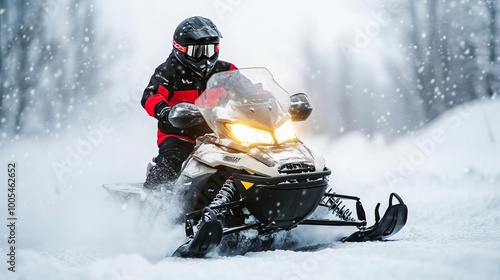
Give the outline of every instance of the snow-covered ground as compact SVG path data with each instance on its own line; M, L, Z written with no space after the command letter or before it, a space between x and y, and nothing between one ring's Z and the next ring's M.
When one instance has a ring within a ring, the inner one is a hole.
M117 125L111 127L98 123L50 140L20 140L0 152L2 160L17 162L17 252L16 274L6 271L6 241L2 241L0 279L259 279L386 279L500 279L500 128L496 122L500 117L500 102L476 102L450 111L418 133L388 144L378 137L367 140L358 134L350 134L332 143L324 139L303 139L312 147L323 154L333 171L332 184L338 192L361 196L365 208L372 209L379 200L384 208L390 192L398 192L409 206L409 219L406 227L389 241L348 244L336 242L341 235L350 233L348 229L314 228L302 226L292 231L303 246L319 243L329 243L319 249L300 251L283 250L249 253L243 256L196 259L167 258L183 240L183 227L173 223L169 213L140 212L134 205L116 205L109 201L100 186L104 183L143 181L145 167L155 148L139 151L137 143L149 141L143 134L155 127L139 126L143 121L140 117L130 119L126 124L138 127L138 132L130 132ZM6 191L2 188L0 195L2 201L1 220L6 222ZM1 236L7 236L6 227L1 226ZM6 181L6 172L1 172L0 180ZM367 209L369 220L373 221L373 213Z
M16 273L7 272L7 189L0 183L0 279L64 279L121 280L144 279L453 279L500 279L500 125L500 102L476 102L450 111L413 136L407 136L390 143L374 135L369 141L355 132L333 142L325 138L303 140L323 155L333 172L331 182L336 191L361 197L370 222L374 220L372 210L379 201L385 209L390 192L398 192L410 208L407 226L390 241L349 244L336 242L340 236L350 233L349 229L316 228L302 226L292 231L302 246L327 243L318 250L257 252L235 257L215 257L194 260L167 257L184 241L183 226L173 223L171 213L155 213L153 208L142 212L134 205L117 205L108 200L101 184L143 181L147 162L155 155L155 122L140 108L139 99L152 71L170 52L170 35L176 25L189 14L198 14L214 18L224 35L221 59L234 62L240 67L263 66L270 68L278 82L291 92L303 91L303 85L297 77L304 65L300 57L302 47L294 43L305 34L312 34L318 47L336 44L329 37L314 36L325 31L332 33L347 32L346 37L352 39L356 33L351 27L364 27L373 20L373 13L382 11L365 1L346 2L329 9L303 1L291 12L288 1L226 1L197 1L196 5L173 5L168 1L156 1L154 5L136 1L104 1L98 4L107 8L99 23L116 31L116 48L133 45L113 72L120 79L108 96L100 96L102 108L95 108L95 120L75 120L70 128L50 139L22 139L2 144L0 151L1 165L0 182L6 182L6 162L15 162L17 166L17 184ZM369 47L362 49L363 61L377 66L378 52L388 47L372 37ZM255 53L255 37L265 44L266 52ZM320 19L336 18L340 24L321 24ZM163 17L151 14L152 7L167 14Z

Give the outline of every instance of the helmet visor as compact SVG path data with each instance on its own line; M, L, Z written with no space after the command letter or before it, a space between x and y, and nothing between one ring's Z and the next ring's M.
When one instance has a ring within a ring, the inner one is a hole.
M186 54L190 57L197 59L203 56L205 56L208 58L212 57L214 55L218 52L219 45L217 44L207 44L203 45L188 45L187 47Z

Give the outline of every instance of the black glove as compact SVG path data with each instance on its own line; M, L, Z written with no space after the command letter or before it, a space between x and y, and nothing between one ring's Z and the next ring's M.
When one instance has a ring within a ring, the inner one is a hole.
M168 119L169 115L169 113L171 109L169 106L166 106L162 108L157 115L157 117L158 121L166 123L170 123Z

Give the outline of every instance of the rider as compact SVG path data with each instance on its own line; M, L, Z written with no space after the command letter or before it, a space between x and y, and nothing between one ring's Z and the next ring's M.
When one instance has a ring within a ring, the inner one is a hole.
M218 72L236 69L233 64L219 60L219 42L222 36L219 30L210 19L198 16L194 16L186 19L179 24L175 30L173 37L173 49L166 61L156 68L143 94L141 103L149 115L158 120L157 144L159 148L159 155L154 159L155 163L148 174L144 185L145 189L155 189L160 185L172 181L178 177L182 164L193 150L196 137L209 132L209 128L203 124L184 130L173 127L167 119L172 106L180 102L188 102L193 103L206 88L206 84L211 75Z

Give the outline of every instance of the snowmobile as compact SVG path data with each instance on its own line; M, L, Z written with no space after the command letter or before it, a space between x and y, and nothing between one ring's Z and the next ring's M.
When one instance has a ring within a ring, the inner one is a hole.
M194 103L179 103L173 106L168 119L177 128L187 129L203 123L207 124L213 132L197 138L195 148L184 164L180 176L173 184L166 186L171 193L176 193L182 203L187 241L174 252L173 256L186 257L203 257L216 249L224 238L245 231L253 230L262 236L293 229L299 225L342 226L357 227L356 231L341 241L350 242L384 240L400 231L406 223L408 210L400 196L395 193L390 194L388 208L381 217L379 213L380 202L375 209L375 224L367 227L366 215L359 197L335 193L329 186L329 177L332 172L326 165L324 159L301 142L294 132L292 122L307 120L313 110L307 96L302 93L290 95L278 84L266 68L247 68L216 73L209 79L206 89ZM124 192L141 194L140 186L127 188L104 185L110 193ZM324 208L329 214L329 218L312 218L312 213Z

